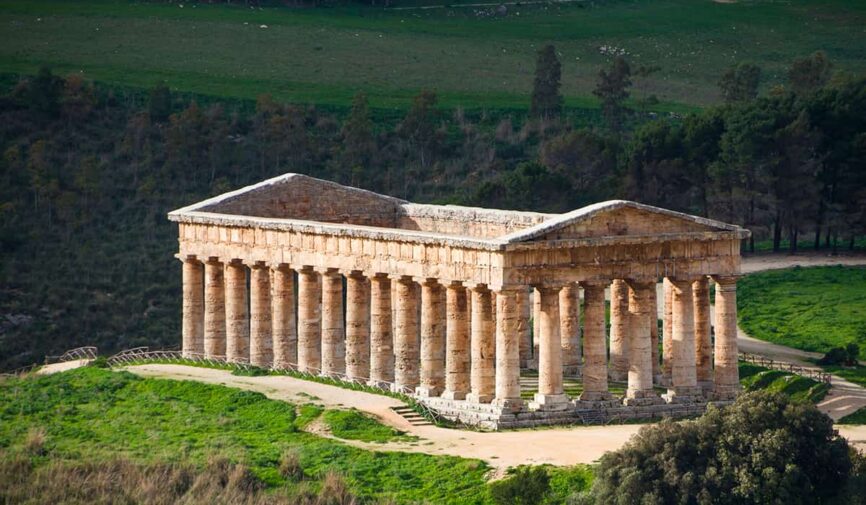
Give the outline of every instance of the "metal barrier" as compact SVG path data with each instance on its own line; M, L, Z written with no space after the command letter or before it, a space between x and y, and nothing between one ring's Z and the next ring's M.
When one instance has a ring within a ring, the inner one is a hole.
M789 372L798 375L822 382L827 384L831 384L831 375L823 370L818 368L805 367L787 362L778 361L759 355L748 353L739 353L738 357L740 361L743 361L754 364L773 370Z

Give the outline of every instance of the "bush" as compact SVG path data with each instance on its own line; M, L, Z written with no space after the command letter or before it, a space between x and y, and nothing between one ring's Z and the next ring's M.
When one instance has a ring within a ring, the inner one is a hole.
M820 365L838 365L853 366L857 365L860 351L858 344L852 342L843 347L836 347L832 349L816 362Z
M510 478L491 484L491 493L494 503L501 505L529 505L542 503L545 497L550 492L550 478L545 468L537 466L533 467L519 467Z
M676 423L669 421L645 427L623 448L602 457L592 492L597 503L675 503L754 504L775 503L795 504L818 503L837 496L846 485L852 466L847 442L834 431L832 421L809 404L792 401L779 393L755 392L742 395L733 405L721 409L711 407L706 414L696 421Z

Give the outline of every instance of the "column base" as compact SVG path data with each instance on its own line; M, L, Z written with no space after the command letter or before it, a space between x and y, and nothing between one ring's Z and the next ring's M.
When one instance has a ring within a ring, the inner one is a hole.
M434 386L420 386L415 389L415 394L420 397L438 397L442 392L442 388Z
M731 401L736 399L742 389L738 386L716 385L709 396L712 400L719 401Z
M465 391L452 391L446 390L441 394L441 398L448 400L465 400L467 395Z
M368 386L384 390L390 391L392 385L389 381L371 379L366 383Z
M646 391L642 390L628 393L627 397L622 400L622 405L627 406L645 406L666 404L665 400L659 396L653 391Z
M529 410L555 411L566 410L569 408L569 401L567 395L563 394L544 394L536 393L534 396L533 401L529 403Z
M516 398L506 398L504 399L494 398L491 403L492 406L497 407L501 409L503 413L513 413L518 412L523 409L524 403L522 399Z
M614 398L611 392L605 391L585 391L581 393L577 401L583 402L587 402L612 401Z
M409 385L403 385L394 383L390 385L390 391L394 393L406 394L411 395L415 390L417 386Z
M711 380L707 381L699 381L698 383L698 387L705 393L709 393L713 391L715 386L714 382Z
M678 387L667 390L669 391L661 397L668 403L685 404L702 403L706 401L706 399L700 387Z
M490 404L494 397L492 394L482 394L471 392L466 395L465 400L470 403L479 403Z

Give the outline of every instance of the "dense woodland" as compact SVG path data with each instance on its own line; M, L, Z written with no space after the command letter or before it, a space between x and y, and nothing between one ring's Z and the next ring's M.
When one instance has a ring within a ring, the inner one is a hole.
M180 264L174 259L176 228L164 217L168 210L284 172L300 172L416 201L560 212L609 198L625 198L744 225L755 232L745 251L768 239L775 249L802 246L850 249L866 234L866 78L832 74L832 66L820 52L792 64L789 84L758 97L759 69L744 64L727 70L719 81L727 103L685 117L651 113L653 98L632 92L632 82L655 69L633 68L620 56L599 72L596 91L601 111L564 110L558 90L562 76L554 49L540 50L530 111L441 109L433 91L421 91L407 111L371 110L361 92L347 111L278 103L266 95L251 103L177 94L162 85L148 91L97 86L75 75L60 77L48 70L8 82L0 106L0 370L28 364L76 345L95 344L104 352L140 345L169 346L179 342Z

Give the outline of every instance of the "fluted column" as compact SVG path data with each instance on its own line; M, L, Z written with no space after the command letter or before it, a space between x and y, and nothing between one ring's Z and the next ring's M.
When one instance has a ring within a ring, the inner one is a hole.
M517 290L500 290L495 293L496 305L496 321L495 396L493 402L496 406L513 411L519 410L523 404L520 395L520 368L519 363L520 337L518 331L518 324L519 312Z
M287 265L281 264L272 270L272 294L271 298L272 308L272 334L274 357L274 368L280 369L298 366L298 346L297 329L295 311L294 273Z
M415 288L415 284L410 277L402 277L396 281L396 333L394 337L395 369L395 383L398 390L415 390L419 383L419 351L417 338L418 332L417 292Z
M668 387L671 383L672 378L673 350L673 320L672 285L668 277L663 278L663 331L662 336L663 340L662 345L662 384Z
M519 341L520 364L521 368L528 368L532 360L532 352L533 348L532 344L531 321L531 302L528 289L522 289L517 291L517 300L518 312L517 329Z
M579 290L576 283L567 283L559 293L560 315L560 330L563 373L567 375L576 375L580 373L581 359L580 336L580 317Z
M352 272L346 278L346 373L350 378L359 379L370 379L370 298L368 282L361 272Z
M210 258L205 264L205 281L204 334L205 356L209 358L220 357L226 357L226 327L224 267L216 258Z
M392 311L391 302L392 298L391 281L385 274L376 274L370 278L370 288L371 292L370 299L370 384L376 386L381 386L385 383L392 383L394 379L394 359Z
M321 293L318 273L310 267L305 267L298 271L298 366L301 371L312 373L319 373L321 368L321 322L320 299Z
M495 393L495 322L492 315L491 297L493 293L485 286L477 286L471 289L472 303L471 326L471 352L470 387L471 391L467 396L468 401L479 403L488 403L492 400Z
M421 366L420 383L417 393L422 396L439 396L445 388L445 349L446 325L444 291L441 285L434 279L425 279L421 285L421 325L420 362Z
M652 363L652 373L654 383L661 381L661 369L659 347L658 303L658 297L657 282L653 284L650 296L650 324Z
M271 309L270 268L263 263L258 262L251 266L250 283L250 364L258 367L269 368L273 363L272 319Z
M559 410L567 407L567 397L564 393L563 386L560 326L559 297L561 286L553 287L544 286L538 289L541 303L540 316L539 369L538 390L529 408L544 410Z
M227 337L226 348L226 359L231 362L249 362L249 325L247 299L246 268L239 260L233 260L226 264L224 273L225 287L226 333Z
M608 390L608 383L605 308L605 291L607 284L599 282L587 282L582 284L584 289L584 321L583 342L584 366L582 372L583 385L584 389L580 397L580 401L592 401L609 400L612 396Z
M204 323L203 264L193 257L188 257L183 260L182 269L182 349L185 357L200 355L204 352Z
M442 396L443 398L459 400L465 399L470 386L470 359L469 355L470 331L467 290L459 283L454 282L447 286L446 293L446 389Z
M707 392L713 389L713 383L711 325L710 300L709 279L705 275L693 282L693 295L695 326L696 373L698 385Z
M628 345L629 318L628 309L629 287L623 279L616 279L611 283L610 294L610 355L609 372L611 381L623 381L627 379L629 366L628 361L629 352Z
M322 375L341 374L345 372L345 335L343 313L343 292L342 277L338 271L329 270L321 275L322 283L322 347L321 351L322 357Z
M533 321L532 330L532 366L537 369L539 365L539 356L540 354L539 347L541 331L541 297L538 289L532 289L532 317Z
M658 399L653 390L651 336L652 300L656 282L647 282L629 281L629 312L630 326L628 347L629 351L629 361L628 384L625 401L625 405L639 404L643 405Z
M718 400L729 400L735 397L740 388L738 370L737 317L737 306L736 277L716 277L715 306L715 343L714 398Z
M673 315L672 322L672 345L673 349L672 364L672 384L666 396L671 402L682 401L690 401L700 392L697 386L695 359L694 309L692 287L692 280L671 279Z

